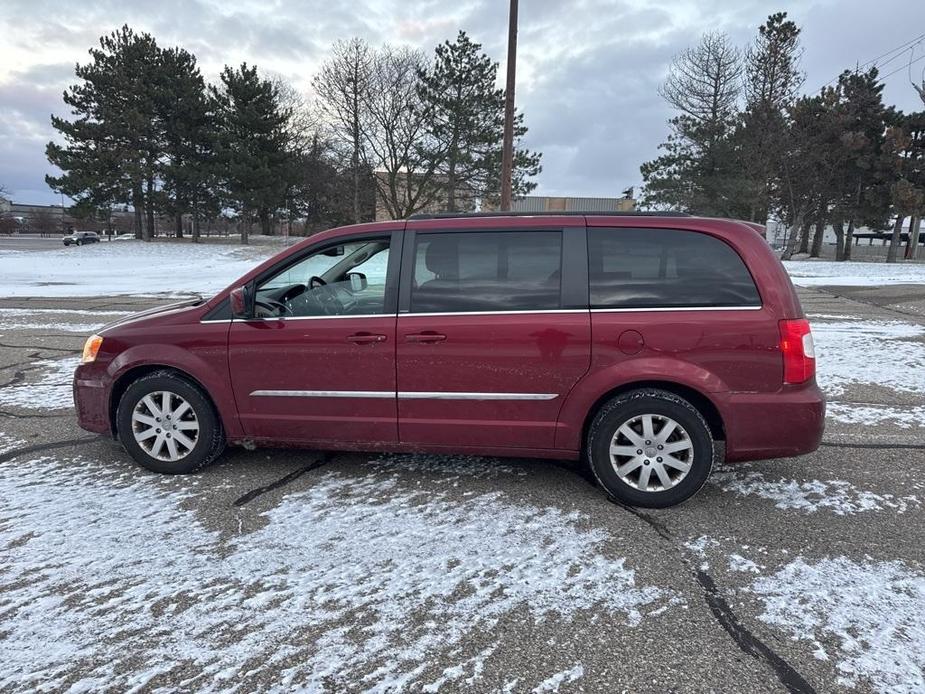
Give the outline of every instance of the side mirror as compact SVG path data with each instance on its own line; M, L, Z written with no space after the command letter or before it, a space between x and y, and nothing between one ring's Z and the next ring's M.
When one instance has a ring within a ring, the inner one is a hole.
M247 290L246 286L241 286L233 289L230 294L229 297L231 311L234 318L244 318L248 317L247 302Z
M350 285L351 291L355 293L365 290L368 286L368 280L364 273L356 272L351 272L347 274Z

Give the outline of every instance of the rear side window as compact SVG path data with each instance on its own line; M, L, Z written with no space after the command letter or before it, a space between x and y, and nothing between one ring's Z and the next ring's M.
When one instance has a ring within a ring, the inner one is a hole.
M413 313L478 311L553 310L560 308L562 237L560 232L532 231L528 232L477 232L421 233L416 235L415 260L410 309Z
M615 229L593 228L588 230L590 298L592 308L727 307L759 307L761 303L754 281L739 255L723 241L702 233L667 229Z

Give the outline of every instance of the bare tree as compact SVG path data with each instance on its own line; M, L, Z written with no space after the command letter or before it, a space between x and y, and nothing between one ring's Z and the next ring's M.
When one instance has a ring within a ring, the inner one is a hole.
M62 231L60 218L49 209L43 208L35 212L30 219L30 230L39 232L43 237L51 233Z
M697 46L687 49L673 58L666 81L659 89L659 94L680 113L668 121L672 132L660 147L665 153L654 160L643 164L641 170L645 184L643 204L648 207L675 209L710 215L739 216L738 207L741 203L740 184L741 174L736 168L732 138L737 117L737 109L741 88L741 53L724 33L706 33Z
M671 106L700 124L727 122L735 116L741 90L742 56L740 50L734 46L726 34L712 32L704 35L697 46L688 48L673 58L666 81L659 88L659 93Z
M373 66L371 87L367 94L365 107L370 120L365 139L371 168L376 172L375 179L378 195L390 217L397 219L404 218L426 207L436 198L435 171L439 161L428 155L423 143L427 133L427 117L421 105L417 79L427 63L424 52L405 47L397 48L385 46L376 53Z
M332 128L337 139L348 146L350 151L353 180L353 213L355 222L363 221L360 203L361 171L368 119L367 105L373 76L374 64L374 53L365 41L356 37L347 41L339 41L334 44L331 57L324 63L312 82L319 106Z

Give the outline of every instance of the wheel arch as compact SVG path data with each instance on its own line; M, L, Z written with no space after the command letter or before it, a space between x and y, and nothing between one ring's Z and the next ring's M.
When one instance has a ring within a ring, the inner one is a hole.
M209 391L198 379L182 369L164 364L144 364L130 368L123 373L114 381L110 394L108 409L111 436L117 437L117 410L122 396L131 384L140 378L154 373L161 372L180 377L199 389L212 407L215 414L224 427L225 423L222 419L221 412Z
M692 387L671 381L653 380L641 380L621 384L600 395L589 409L583 422L580 441L585 442L591 425L596 415L605 404L613 398L631 391L646 389L657 389L666 391L685 399L698 410L707 422L714 440L725 441L726 437L725 425L719 410L714 402L701 392Z

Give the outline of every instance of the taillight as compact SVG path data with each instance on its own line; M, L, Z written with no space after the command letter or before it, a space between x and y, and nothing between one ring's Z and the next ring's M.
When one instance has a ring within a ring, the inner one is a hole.
M780 338L780 348L783 358L784 373L783 380L785 384L795 384L804 383L815 376L815 357L814 344L809 323L806 319L779 320Z

